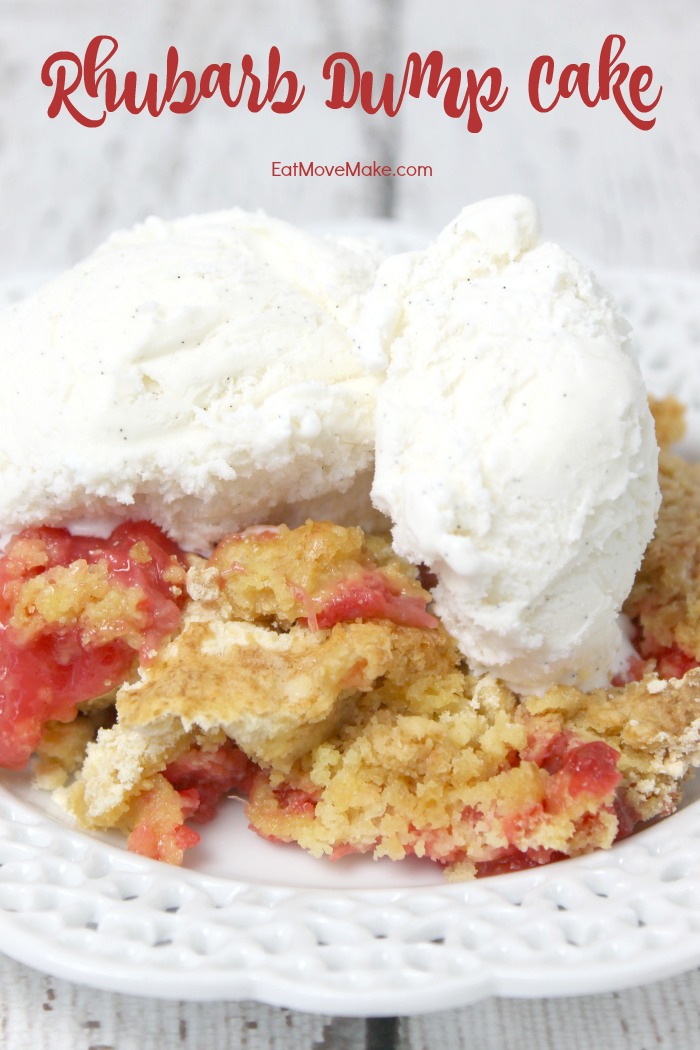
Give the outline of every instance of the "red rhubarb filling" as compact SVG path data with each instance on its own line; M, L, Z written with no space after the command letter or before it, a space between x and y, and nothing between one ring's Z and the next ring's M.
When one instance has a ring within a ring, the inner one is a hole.
M532 762L544 772L544 796L540 802L524 798L522 810L499 814L498 808L484 810L468 806L463 810L462 823L469 826L476 835L490 824L498 827L499 836L508 838L508 845L492 848L490 856L484 857L484 844L480 843L474 869L480 877L536 866L564 858L567 854L543 847L522 849L516 844L553 815L569 812L577 802L585 804L575 823L580 832L592 827L601 812L617 817L618 838L627 836L639 819L619 791L622 778L617 767L619 752L602 741L582 741L572 732L564 731L550 735L533 735L522 755L510 753L507 768L512 769L522 761ZM265 798L259 803L255 793L268 781L262 770L254 782L249 813L252 828L268 840L280 842L294 841L294 827L299 820L313 820L318 800L311 791L286 783L264 792ZM456 844L454 828L419 828L409 823L402 846L407 854L416 854L444 866L472 860L469 849ZM329 857L334 861L350 854L365 853L374 849L380 841L355 843L339 842Z
M188 818L197 823L206 823L216 815L217 806L222 796L230 794L247 794L259 769L232 741L227 741L215 751L207 751L194 747L168 765L163 774L156 777L153 786L137 798L132 814L134 825L128 839L128 848L133 852L173 864L181 864L186 850L197 845L201 839L199 833L184 823Z
M76 705L112 691L127 678L138 656L146 663L163 640L178 628L184 595L184 566L179 549L158 529L147 522L121 524L107 540L72 536L64 529L39 528L27 530L12 540L0 564L0 766L22 769L38 744L45 724L48 720L70 721L76 716Z
M315 618L318 629L329 628L340 622L348 622L356 620L385 619L402 626L433 628L438 624L437 619L426 611L427 598L407 594L393 589L385 576L378 570L342 582L328 595L323 598L320 610L316 612Z

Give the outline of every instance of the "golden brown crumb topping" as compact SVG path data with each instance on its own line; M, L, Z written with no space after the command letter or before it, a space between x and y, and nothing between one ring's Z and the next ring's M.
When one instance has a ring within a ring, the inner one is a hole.
M255 529L227 538L217 547L208 564L208 581L216 580L220 589L221 607L226 617L286 629L300 619L312 623L337 592L338 587L379 574L389 590L427 603L431 598L419 584L417 570L396 556L387 540L376 537L366 537L360 528L346 528L327 522L309 522L293 531L286 527Z
M131 831L134 849L177 861L188 842L182 827L190 802L169 777L174 766L191 769L193 748L215 757L233 742L249 757L247 814L253 828L272 840L298 843L316 856L361 852L398 859L410 854L438 861L453 878L510 870L606 847L640 821L672 812L689 769L700 762L700 669L687 669L669 682L658 675L650 658L643 680L586 693L572 687L554 687L542 696L519 697L489 675L476 679L465 666L454 643L441 626L407 626L388 617L396 608L382 604L388 593L425 601L414 572L393 555L384 540L365 540L360 530L309 522L299 530L255 531L223 542L209 563L196 562L188 576L190 599L180 632L117 698L118 724L99 732L67 797L72 810L86 826L119 826ZM698 601L696 520L700 507L700 470L664 452L661 463L662 513L626 610L656 647L697 644ZM340 595L345 620L320 628L317 619L330 595ZM371 602L363 604L345 580L373 580L386 571L380 592L370 582Z
M109 719L104 708L78 717L70 723L53 721L46 723L40 743L35 753L34 778L38 786L47 790L52 790L65 784L82 766L88 745L94 739L99 728Z
M661 448L668 448L682 439L685 433L686 426L685 421L685 408L675 397L670 396L663 399L649 398L649 403L654 419L657 441Z
M137 651L143 645L147 616L144 606L144 591L138 586L126 587L114 584L110 577L106 560L90 564L81 559L66 566L55 566L24 582L19 590L10 624L24 643L43 633L49 625L78 628L82 645L104 644L120 639Z
M691 463L669 452L661 452L659 467L659 477L662 494L662 501L654 537L647 550L630 595L624 607L625 613L639 623L645 637L658 647L677 647L696 660L700 660L700 504L700 464Z

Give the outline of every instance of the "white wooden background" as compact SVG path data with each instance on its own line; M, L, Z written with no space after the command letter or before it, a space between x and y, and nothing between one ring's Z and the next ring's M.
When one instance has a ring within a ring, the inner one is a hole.
M140 999L83 988L42 975L0 956L0 984L3 990L0 1008L0 1044L4 1050L243 1050L497 1050L694 1050L699 1043L700 972L694 972L644 988L590 997L541 1000L490 1000L457 1010L407 1018L359 1019L318 1016L249 1003L175 1003Z
M487 0L198 0L0 0L0 278L26 268L62 266L80 257L116 227L154 212L167 216L240 204L299 221L390 215L434 231L469 201L502 192L522 191L538 199L547 234L599 262L683 268L700 265L700 230L693 220L699 180L700 83L695 73L695 45L700 35L700 10L697 0ZM84 128L64 115L52 121L45 116L51 92L39 82L43 61L56 50L82 51L92 35L110 32L121 44L115 63L144 73L162 68L167 46L177 45L183 64L199 71L212 61L239 60L245 50L262 59L274 42L307 85L307 96L295 113L285 116L228 109L212 100L186 116L134 117L119 110L99 129ZM398 72L411 49L426 55L431 48L442 49L449 63L479 70L498 64L511 88L505 106L487 117L481 134L469 135L462 119L449 119L432 99L408 100L395 119L324 107L323 58L338 49L354 52L364 68ZM543 116L528 104L525 87L528 67L537 54L552 53L559 68L569 61L597 61L603 38L612 31L628 38L624 57L632 64L650 64L664 89L654 130L637 131L609 101L591 110L572 100ZM433 179L272 179L271 160L333 162L358 159L433 165Z
M0 0L0 280L27 270L55 270L78 259L113 229L153 213L169 216L239 204L302 222L389 217L434 231L468 201L509 190L529 193L539 202L546 233L601 264L679 269L700 268L698 189L700 180L700 86L695 55L700 33L699 0L488 0L167 0ZM597 1045L619 1050L697 1047L700 972L619 994L567 1000L493 1001L434 1016L368 1021L318 1017L248 1004L168 1004L89 990L40 975L0 955L0 1045L7 1050L147 1050L151 1047L370 1050L478 1047L482 1050L577 1050ZM307 98L295 114L283 117L204 105L187 117L136 118L118 111L99 130L84 129L68 118L47 120L48 91L39 80L42 63L54 50L81 50L96 33L110 33L119 39L122 68L158 69L171 43L193 70L249 52L262 58L273 43L307 84ZM480 136L468 135L462 120L450 121L429 99L408 104L394 120L325 109L320 71L324 57L334 50L350 50L367 69L399 72L407 52L437 48L460 67L500 65L512 90L507 105L489 117ZM572 102L545 116L531 111L523 87L534 56L547 51L559 62L596 61L603 38L613 31L627 36L627 61L651 65L664 90L654 130L640 133L609 103L590 110ZM433 179L272 179L272 159L431 164Z

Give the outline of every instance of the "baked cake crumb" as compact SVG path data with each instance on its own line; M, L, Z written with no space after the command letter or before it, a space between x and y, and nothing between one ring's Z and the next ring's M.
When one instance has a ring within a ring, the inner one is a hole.
M5 728L8 764L32 749L35 782L51 791L80 827L122 830L131 850L178 865L200 837L190 824L211 820L222 795L244 798L250 827L271 841L297 843L318 858L360 853L398 860L411 855L438 863L450 878L481 876L532 866L610 846L644 821L671 813L678 805L684 780L700 762L700 470L667 450L683 431L682 407L670 401L652 404L662 449L659 471L663 499L655 532L626 605L637 655L608 688L587 691L558 685L539 695L519 695L492 675L474 675L431 608L430 574L396 557L388 538L318 520L295 528L263 525L223 539L209 559L180 553L150 524L123 525L113 541L75 539L60 530L36 530L13 541L1 566L4 621L18 661L25 650L43 668L43 647L52 646L51 684L62 705L36 698L29 723ZM97 662L89 695L75 693L71 681L77 661Z
M647 651L633 680L590 692L558 685L541 696L518 696L492 676L472 676L447 632L433 619L423 620L428 599L415 571L393 555L385 539L365 539L360 530L316 522L296 530L263 528L225 540L207 563L200 560L188 572L189 599L180 631L116 698L118 723L99 733L65 799L86 827L118 826L130 833L130 847L177 863L190 842L182 828L201 802L187 794L199 785L209 802L200 813L212 814L222 783L234 783L245 795L250 827L273 841L296 842L316 857L364 853L399 859L411 854L438 862L451 879L492 874L608 847L640 822L673 811L688 772L700 762L700 670L688 665L678 679L661 677L670 666ZM700 473L675 457L662 468L664 499L658 527L627 608L648 650L660 620L642 617L637 595L645 594L645 610L662 607L670 577L678 582L677 624L690 627L694 578L686 566L694 560L691 523L700 499ZM339 604L343 618L324 628L318 621L331 595L351 593ZM370 597L362 596L356 581L365 581ZM417 616L418 626L400 621Z

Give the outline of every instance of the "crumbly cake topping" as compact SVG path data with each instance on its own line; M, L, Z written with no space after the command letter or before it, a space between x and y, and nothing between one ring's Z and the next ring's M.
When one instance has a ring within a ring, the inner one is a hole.
M151 786L151 778L187 748L194 739L194 734L184 732L180 723L174 718L144 732L120 726L100 730L94 743L88 745L83 765L77 780L58 797L81 823L88 827L106 828L116 826L125 813L132 798Z
M411 854L438 862L452 878L497 873L609 846L640 822L673 811L688 772L700 762L700 600L695 569L700 557L695 531L700 502L700 469L663 451L661 465L663 504L658 526L626 608L634 623L639 656L624 681L590 692L559 685L538 696L519 696L494 677L471 674L452 639L426 608L430 596L420 582L428 578L396 557L387 541L326 522L308 522L298 529L261 527L223 540L210 559L189 558L186 604L179 630L116 694L116 722L102 703L70 725L48 724L37 755L37 772L83 827L118 827L129 834L129 848L176 864L199 837L185 822L211 819L220 794L244 795L251 827L270 840L298 843L317 857L361 852L398 859ZM663 442L678 434L682 418L673 404L654 405L658 433ZM30 604L18 602L18 617Z
M283 630L300 621L315 628L331 627L337 620L354 618L346 614L354 602L373 600L372 615L383 613L395 622L434 627L435 620L423 611L431 596L420 586L417 569L395 556L387 538L365 536L361 528L346 528L327 522L309 522L292 531L285 526L255 528L226 538L218 546L204 569L190 573L190 589L214 601L220 615L227 619L245 620ZM357 616L368 611L357 606ZM216 582L219 589L218 597L213 590Z
M45 790L54 790L63 786L82 767L87 749L95 738L98 731L109 718L109 707L99 708L85 714L81 714L73 721L68 723L51 721L46 724L39 745L36 750L33 771L35 785Z
M657 648L677 648L694 660L700 660L700 531L697 524L700 519L700 464L690 463L668 451L661 451L659 469L662 500L655 536L647 551L628 600L625 604L625 612L639 624L645 638L650 639L656 649L647 648L648 655L656 655Z
M662 449L668 449L682 439L686 430L685 409L681 402L671 396L661 399L649 396L649 404L654 420L657 442Z
M682 680L663 681L651 675L618 689L583 694L574 689L557 688L540 697L528 698L524 706L528 712L541 718L554 718L559 725L570 729L585 739L601 739L620 752L619 766L630 798L643 820L672 810L677 802L681 783L692 767L700 763L700 670L695 669L688 672Z
M614 754L626 805L644 819L671 811L678 799L679 785L692 763L700 762L700 672L691 673L678 690L649 694L645 681L621 689L585 694L574 688L558 688L524 702L488 675L476 683L466 675L456 672L446 676L426 675L400 691L385 686L363 698L337 734L304 757L287 777L274 770L253 794L248 814L255 829L273 838L299 842L316 856L347 847L399 859L409 852L463 868L464 858L476 865L494 860L494 854L532 856L542 851L569 856L611 843L620 830L615 811L617 780L612 780L600 796L594 769L590 789L569 794L561 781L561 770L541 762L541 754L565 744L569 754L588 746L609 748L598 756L604 764ZM301 812L284 804L288 791L305 792L314 806Z
M235 621L189 622L177 639L166 648L136 684L121 689L117 701L121 725L128 726L150 724L176 715L186 727L222 728L254 758L283 768L332 732L343 718L347 703L387 673L392 662L394 637L402 631L413 631L418 645L422 639L415 629L372 623L337 624L332 630L315 632L296 626L284 635L252 624Z

